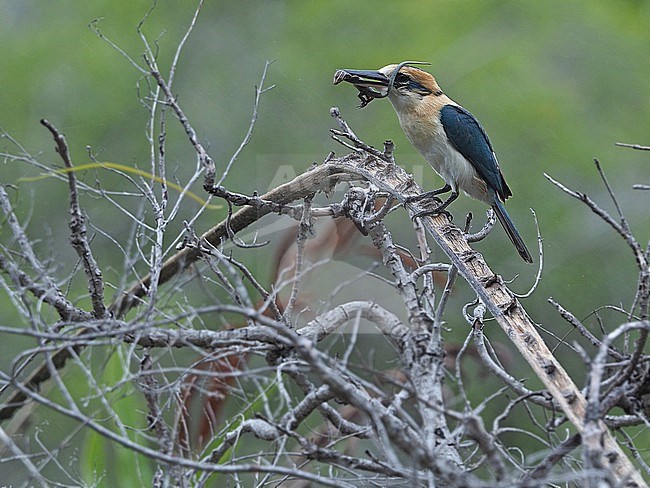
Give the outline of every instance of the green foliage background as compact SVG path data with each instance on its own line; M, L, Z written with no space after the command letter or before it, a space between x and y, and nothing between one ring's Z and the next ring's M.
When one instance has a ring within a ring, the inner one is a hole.
M536 228L528 208L536 211L545 249L545 271L535 295L524 303L532 318L560 337L570 330L545 300L552 296L582 319L601 305L630 305L636 284L635 263L621 239L584 208L551 185L543 176L544 171L571 187L586 192L613 212L592 160L599 158L638 238L645 243L650 236L648 193L631 190L632 183L650 183L649 154L615 147L615 141L650 144L650 1L419 1L399 2L355 1L208 1L181 57L174 92L216 162L223 164L240 144L250 121L254 90L266 60L273 59L267 82L277 86L264 95L253 137L226 183L232 191L264 191L288 164L298 173L333 150L341 154L346 151L329 138L329 108L335 104L362 139L378 147L388 137L397 143L397 160L409 169L425 164L403 135L389 102L378 101L359 111L353 87L331 85L336 68L374 68L407 59L431 61L431 69L446 92L475 114L487 128L513 193L508 209L532 250ZM145 82L131 65L88 27L97 18L100 31L141 64L143 48L135 27L152 4L138 1L5 0L0 5L0 126L46 163L59 167L50 136L37 122L45 116L66 134L77 164L88 162L87 145L102 159L146 168L149 150L144 134L148 114L138 101L137 85ZM0 182L18 185L13 197L20 214L30 219L30 233L64 270L70 272L76 260L67 243L67 192L65 183L51 179L18 184L19 177L39 174L34 168L14 161L0 164ZM161 66L166 67L191 18L196 1L160 1L143 28L150 41L157 39ZM492 267L507 278L519 275L512 288L524 292L533 282L535 269L522 263L499 228L478 247ZM170 121L168 162L180 181L193 170L195 158L181 131ZM119 220L98 201L84 202L94 224L126 240L130 222ZM458 223L470 209L480 221L485 212L480 204L464 198L453 208ZM90 184L97 176L107 188L119 188L125 180L110 174L89 172L85 177ZM0 299L1 325L21 323L4 295ZM10 359L17 348L12 339L0 343L0 355ZM432 171L424 169L424 186L430 189L441 183ZM466 328L458 316L448 312L449 325L460 327L459 341ZM222 214L202 218L198 231L210 227ZM98 237L99 252L113 248ZM3 153L11 145L0 138ZM111 262L99 262L110 273ZM84 290L82 281L72 285Z

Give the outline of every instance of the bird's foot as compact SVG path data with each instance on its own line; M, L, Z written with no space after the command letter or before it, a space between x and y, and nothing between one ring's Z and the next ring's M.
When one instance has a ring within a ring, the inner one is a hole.
M445 215L451 223L453 220L453 215L447 211L443 208L438 207L433 209L424 210L416 213L412 216L412 220L423 217L430 216Z
M423 194L409 196L405 199L404 203L412 203L422 201L422 200L429 201L439 204L443 203L441 199L435 196L430 196L426 194L428 193L421 193Z
M405 203L422 202L421 206L424 207L430 206L435 203L435 207L431 208L417 212L413 215L412 220L422 217L429 216L433 216L442 214L446 215L449 220L453 220L453 216L445 210L446 206L442 199L435 196L424 193L418 195L410 196L405 199Z

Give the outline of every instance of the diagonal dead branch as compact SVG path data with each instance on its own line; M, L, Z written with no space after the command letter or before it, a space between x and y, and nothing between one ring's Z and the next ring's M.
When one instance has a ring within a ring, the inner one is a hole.
M41 124L47 128L52 135L56 144L56 150L63 161L67 171L70 201L70 213L71 217L69 226L71 231L70 242L81 260L88 282L88 287L95 317L100 319L106 316L107 310L104 301L104 285L102 273L95 259L87 237L87 230L84 216L79 203L76 176L65 137L46 119L42 119Z
M535 325L512 292L506 287L502 279L493 273L479 254L468 246L460 229L452 225L444 215L424 218L422 223L433 238L497 321L560 406L567 417L579 431L583 430L585 422L586 403L583 395L564 369L554 357L539 334ZM384 160L368 157L355 170L380 189L392 193L402 200L412 192L413 181L400 167L388 167ZM603 453L616 453L603 459L603 466L610 470L621 480L626 480L626 486L645 486L645 483L602 421ZM407 207L413 214L418 210L410 202ZM619 228L617 222L612 223Z
M189 120L181 108L167 83L160 72L159 72L155 63L150 57L145 55L144 59L148 66L151 74L165 94L166 100L172 108L184 129L192 145L195 149L198 155L200 161L206 172L204 187L211 188L214 184L216 176L216 167L214 162L204 147L199 140L197 135Z
M625 227L614 219L585 193L572 190L553 178L544 172L544 176L552 183L564 192L582 202L586 205L598 216L615 230L628 244L634 253L637 260L637 264L642 268L647 267L647 263L644 256L643 250L638 243Z
M590 341L593 346L602 347L602 342L596 337L570 312L563 307L552 298L548 298L548 302L555 307L562 317L564 319L577 330L582 335ZM618 361L625 359L624 355L620 354L614 347L608 347L608 353L610 356Z
M554 449L531 471L521 480L524 482L531 481L535 479L541 479L547 476L553 467L571 452L580 446L581 442L581 438L580 434L575 434L569 438Z

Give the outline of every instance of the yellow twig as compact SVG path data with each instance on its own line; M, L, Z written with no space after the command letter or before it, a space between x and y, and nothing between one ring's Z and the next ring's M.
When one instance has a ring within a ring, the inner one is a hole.
M224 205L209 205L206 201L190 190L185 190L179 185L139 169L118 163L106 162L98 162L96 163L89 163L76 166L72 168L63 168L54 170L50 173L32 177L23 177L18 179L18 182L28 182L37 181L58 174L65 174L74 171L78 171L97 168L114 169L151 179L159 183L164 183L169 187L177 191L209 209L222 209Z

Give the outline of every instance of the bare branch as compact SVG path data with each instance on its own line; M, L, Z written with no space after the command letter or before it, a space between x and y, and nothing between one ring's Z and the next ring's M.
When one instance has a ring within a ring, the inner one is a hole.
M198 156L199 159L206 172L204 186L207 189L214 186L216 176L216 167L214 162L198 139L195 131L187 118L160 72L156 69L155 62L150 57L145 55L144 59L149 68L151 74L164 93L167 101L170 105L178 118Z
M573 314L564 308L552 298L548 298L548 302L555 307L563 318L571 325L579 331L579 333L589 340L593 345L600 348L602 346L602 342L591 333ZM624 356L615 349L609 346L608 350L608 354L613 358L619 361L623 360Z
M268 201L278 205L284 205L318 191L329 189L338 182L354 179L354 175L341 168L331 164L327 164L315 168L307 172L259 197L260 201ZM196 249L184 249L164 262L160 274L160 284L164 283L185 269L198 259L199 255ZM135 284L113 303L110 308L117 317L122 316L135 305L139 303L141 297L145 294L151 280L151 276L145 276L140 282ZM230 227L236 234L272 211L270 206L252 207L248 206L235 213L230 221ZM217 247L228 234L226 221L223 221L199 237Z
M0 185L0 205L14 237L20 247L20 253L27 261L36 273L38 278L34 280L26 273L20 269L16 263L8 258L8 253L0 254L0 268L7 273L18 288L26 288L38 298L53 306L63 321L73 322L92 319L92 315L76 307L65 298L34 253L30 242L17 220L4 186ZM43 280L43 285L37 282Z
M33 343L17 352L7 372L0 371L0 420L15 417L0 435L3 459L21 468L34 484L61 483L41 477L52 464L73 484L82 483L73 465L58 458L91 429L108 445L145 463L152 486L211 486L216 472L236 486L393 486L555 486L559 483L643 487L646 456L629 426L648 427L649 359L646 353L650 291L649 247L639 245L598 161L597 169L615 208L614 218L585 195L549 181L584 203L632 247L639 268L636 295L631 306L610 307L627 322L614 328L597 308L595 331L551 299L554 309L597 349L594 360L580 344L567 348L589 367L586 390L579 389L539 334L553 331L541 318L533 323L519 299L533 296L543 269L541 234L537 228L540 264L531 290L518 297L470 245L486 237L494 224L492 213L481 230L470 235L471 213L460 229L444 214L412 220L414 234L391 228L396 220L422 210L408 198L422 192L412 176L395 164L395 145L387 139L379 150L361 140L334 107L332 137L352 151L341 158L330 153L323 162L263 195L236 193L223 186L252 137L270 62L266 62L255 96L248 131L220 175L172 89L182 53L196 27L205 0L198 0L195 11L173 54L166 76L157 63L170 57L143 33L156 2L138 25L146 70L100 34L144 75L138 86L139 101L147 109L146 137L151 175L125 176L136 191L109 191L97 180L94 188L80 180L63 134L45 120L66 168L53 176L68 180L72 239L82 265L52 267L59 256L41 258L16 217L4 187L0 186L0 203L9 232L0 248L0 286L17 312L18 324L0 324L0 332ZM125 238L92 226L123 254L121 267L111 255L111 278L105 281L91 251L79 191L95 197L132 222L131 234ZM170 187L187 192L204 171L206 193L226 200L228 215L201 236L193 229L205 227L205 205L197 211L186 208L185 192L172 201ZM197 156L192 177L167 183L174 138L167 138L169 113L178 118ZM25 403L45 409L29 419L68 417L77 427L58 441L55 453L38 435L47 424L24 425L28 408L14 415ZM257 236L269 235L263 227L250 239L240 234L270 215L275 223L293 224L280 241L272 263ZM445 336L461 314L454 296L464 293L462 314L472 327L461 344ZM509 343L513 343L546 389L534 391L520 373ZM20 155L0 153L0 157L24 161L40 171L47 169L10 137L0 133ZM323 291L321 277L333 269L343 277ZM506 333L490 341L484 326L489 319ZM104 286L119 281L109 309L104 305ZM441 250L446 262L432 262L431 238ZM90 293L74 294L80 277L88 282ZM340 182L347 183L343 199L330 195ZM73 305L90 297L93 314ZM472 388L503 381L479 396ZM138 198L135 211L119 200ZM180 233L179 217L193 211ZM24 446L12 436L30 436ZM379 333L364 336L369 324ZM614 406L625 414L607 415ZM71 375L59 371L66 363Z
M630 148L638 150L649 151L650 151L650 146L646 146L635 144L630 144L617 142L616 145L618 146Z
M245 147L251 140L253 129L258 117L258 112L261 95L266 92L274 88L275 84L265 88L264 86L269 66L274 62L266 60L259 84L255 88L255 95L252 116L246 135L235 152L234 152L222 173L222 175L216 184L216 186L221 186L227 177L232 166L239 156Z
M554 466L564 458L571 452L581 445L581 438L580 434L575 434L563 442L550 453L532 470L521 480L524 483L537 479L542 479L548 475Z
M629 232L626 226L617 222L604 210L597 205L593 200L583 193L571 190L544 172L544 176L556 186L566 193L582 202L586 205L605 222L613 228L628 244L634 253L640 268L643 268L645 259L643 255L643 251L634 238Z
M317 342L328 336L335 330L344 324L358 316L363 318L375 324L382 332L387 337L397 342L404 338L408 330L396 316L375 303L371 302L349 302L349 303L341 305L316 318L311 321L304 327L298 330L299 334L304 337L308 337Z
M308 235L308 233L312 232L311 211L313 195L308 195L304 200L303 213L299 225L296 240L296 250L294 264L294 276L290 296L287 303L284 314L286 323L291 327L293 310L296 302L301 284L303 268L305 245Z
M107 311L104 301L104 286L102 273L94 257L87 238L87 229L85 223L85 218L80 207L77 188L76 177L65 138L48 120L42 118L41 122L51 133L57 146L57 151L64 163L67 170L69 186L71 220L69 225L71 232L70 241L81 260L88 280L88 286L93 307L93 313L96 318L102 318L106 316Z
M353 143L353 146L344 145L354 150L361 150L367 153L380 158L388 162L394 162L392 155L392 142L386 146L384 152L378 150L368 145L358 138L346 122L340 115L339 107L332 107L330 110L330 115L335 119L341 130L330 129L333 135L343 137L349 140ZM334 139L343 144L341 140L334 137Z

